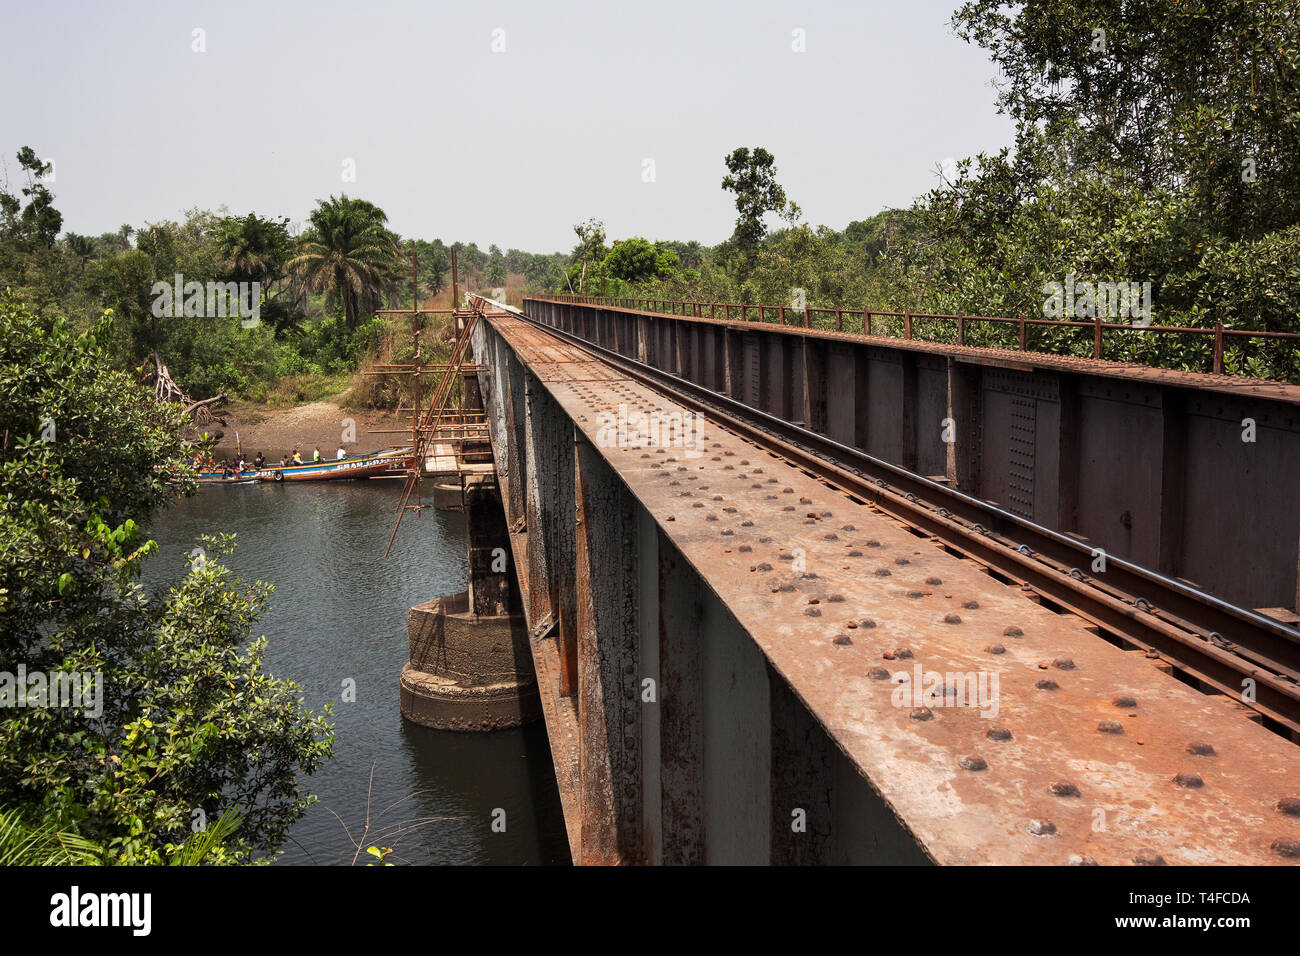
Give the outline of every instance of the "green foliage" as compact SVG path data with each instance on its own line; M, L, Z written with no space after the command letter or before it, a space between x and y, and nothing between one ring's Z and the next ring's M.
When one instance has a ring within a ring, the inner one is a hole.
M632 237L615 243L603 262L604 274L612 278L629 282L640 282L652 278L664 278L670 276L680 268L680 261L676 253L662 243L652 243L640 237Z
M763 217L767 212L784 212L787 208L786 194L775 178L775 160L771 153L761 147L753 148L739 147L725 158L728 174L722 181L722 189L735 193L735 203L738 214L733 238L748 263L752 263L759 245L767 233ZM789 215L792 221L798 208L794 207Z
M403 269L397 249L396 236L386 228L387 216L370 202L341 195L320 202L309 218L310 228L290 266L302 271L309 289L328 293L331 302L341 304L347 326L354 329L363 313L374 312L384 295L394 291Z
M297 687L263 671L265 640L252 640L252 626L271 589L238 581L217 561L234 546L229 536L202 542L206 553L164 596L152 600L136 582L143 560L156 549L141 531L150 514L174 496L194 490L177 412L108 367L103 345L109 320L78 336L62 319L46 320L7 297L0 306L0 531L0 670L97 675L95 696L81 706L0 707L0 805L99 846L106 863L164 863L184 841L197 810L215 820L232 807L242 815L237 834L224 833L220 859L236 861L273 851L309 802L298 781L331 753L327 724L303 708Z

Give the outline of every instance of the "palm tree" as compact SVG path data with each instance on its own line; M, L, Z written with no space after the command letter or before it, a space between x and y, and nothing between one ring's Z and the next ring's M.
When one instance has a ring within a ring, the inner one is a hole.
M96 249L95 241L89 237L70 232L65 235L64 245L67 251L76 258L79 268L78 275L83 277L88 260L94 257Z
M269 283L279 279L291 251L291 241L288 234L287 222L261 218L253 212L243 217L227 217L219 222L216 232L217 247L228 275L237 281Z
M320 201L309 218L309 228L289 266L299 271L310 289L329 293L331 303L343 302L347 326L354 329L362 312L374 310L386 291L391 290L399 278L401 267L395 237L386 227L387 215L372 203L342 196Z

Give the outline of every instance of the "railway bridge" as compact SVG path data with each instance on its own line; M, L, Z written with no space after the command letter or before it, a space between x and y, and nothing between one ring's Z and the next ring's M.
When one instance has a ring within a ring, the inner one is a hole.
M526 300L520 310L474 295L473 346L524 617L573 857L579 863L1285 864L1300 861L1300 636L1295 627L1300 504L1300 389L1287 385L1026 352L974 348L647 308L645 304L553 297Z

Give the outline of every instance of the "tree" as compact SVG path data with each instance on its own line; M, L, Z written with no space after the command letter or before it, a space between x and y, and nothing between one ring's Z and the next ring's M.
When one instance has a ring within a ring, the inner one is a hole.
M767 212L784 212L788 209L785 191L775 180L774 157L766 149L739 147L724 159L729 172L722 180L722 189L736 193L735 203L738 215L733 236L748 265L752 265L759 246L767 233L763 218Z
M497 286L505 284L507 273L503 254L498 246L492 245L489 249L489 259L486 276L488 283Z
M1145 195L1160 190L1177 193L1193 204L1190 215L1210 218L1220 232L1233 238L1255 237L1300 221L1300 23L1293 4L1264 0L1209 0L1076 3L1072 0L1034 0L1016 5L994 0L972 0L959 7L953 21L958 35L987 49L1006 77L999 96L1000 108L1018 122L1018 147L1040 136L1055 152L1062 183L1077 175L1109 168Z
M652 243L640 237L633 237L615 242L604 262L604 274L609 277L629 282L640 282L652 278L664 278L676 271L680 264L677 254L662 243Z
M578 266L578 292L584 291L588 267L604 257L606 250L604 245L606 236L603 221L592 218L572 226L579 240L571 257L571 262Z
M44 319L7 296L0 300L0 598L0 672L84 676L89 693L56 705L32 696L12 685L0 689L9 706L0 707L0 806L38 827L50 826L90 842L112 863L159 863L172 857L200 816L214 824L232 808L243 817L216 862L246 860L275 850L309 803L298 775L312 773L331 750L328 725L302 706L299 687L264 672L265 639L248 640L270 587L243 584L218 562L233 540L210 539L191 555L191 567L163 596L151 598L136 582L142 563L157 547L142 534L142 524L165 503L194 489L177 411L108 366L103 347L111 317L79 336L64 321Z
M347 327L355 329L363 311L373 311L384 294L394 288L403 271L395 237L386 227L387 215L371 203L344 195L320 201L309 218L310 228L302 241L297 255L290 260L289 266L300 271L310 289L329 293L332 302L342 304Z

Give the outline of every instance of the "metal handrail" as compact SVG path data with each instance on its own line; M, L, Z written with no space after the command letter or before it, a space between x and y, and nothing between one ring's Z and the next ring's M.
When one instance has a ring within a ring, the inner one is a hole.
M1100 360L1104 357L1103 336L1106 332L1143 332L1214 337L1213 374L1224 374L1224 346L1230 338L1300 341L1300 333L1226 328L1220 322L1211 328L1106 322L1099 316L1092 320L991 316L805 306L801 308L760 304L561 294L533 294L529 298L544 301L611 307L696 318L769 324L768 313L775 314L777 325L788 326L787 317L792 312L797 318L793 325L811 328L813 315L821 314L835 317L835 332L844 332L844 316L862 316L864 336L872 336L872 317L904 319L904 340L947 344L934 339L923 339L914 335L914 320L948 320L957 323L957 346L966 346L966 328L969 323L999 323L1016 325L1019 329L1018 351L1045 354L1028 347L1026 331L1030 327L1088 328L1093 330L1093 358Z

